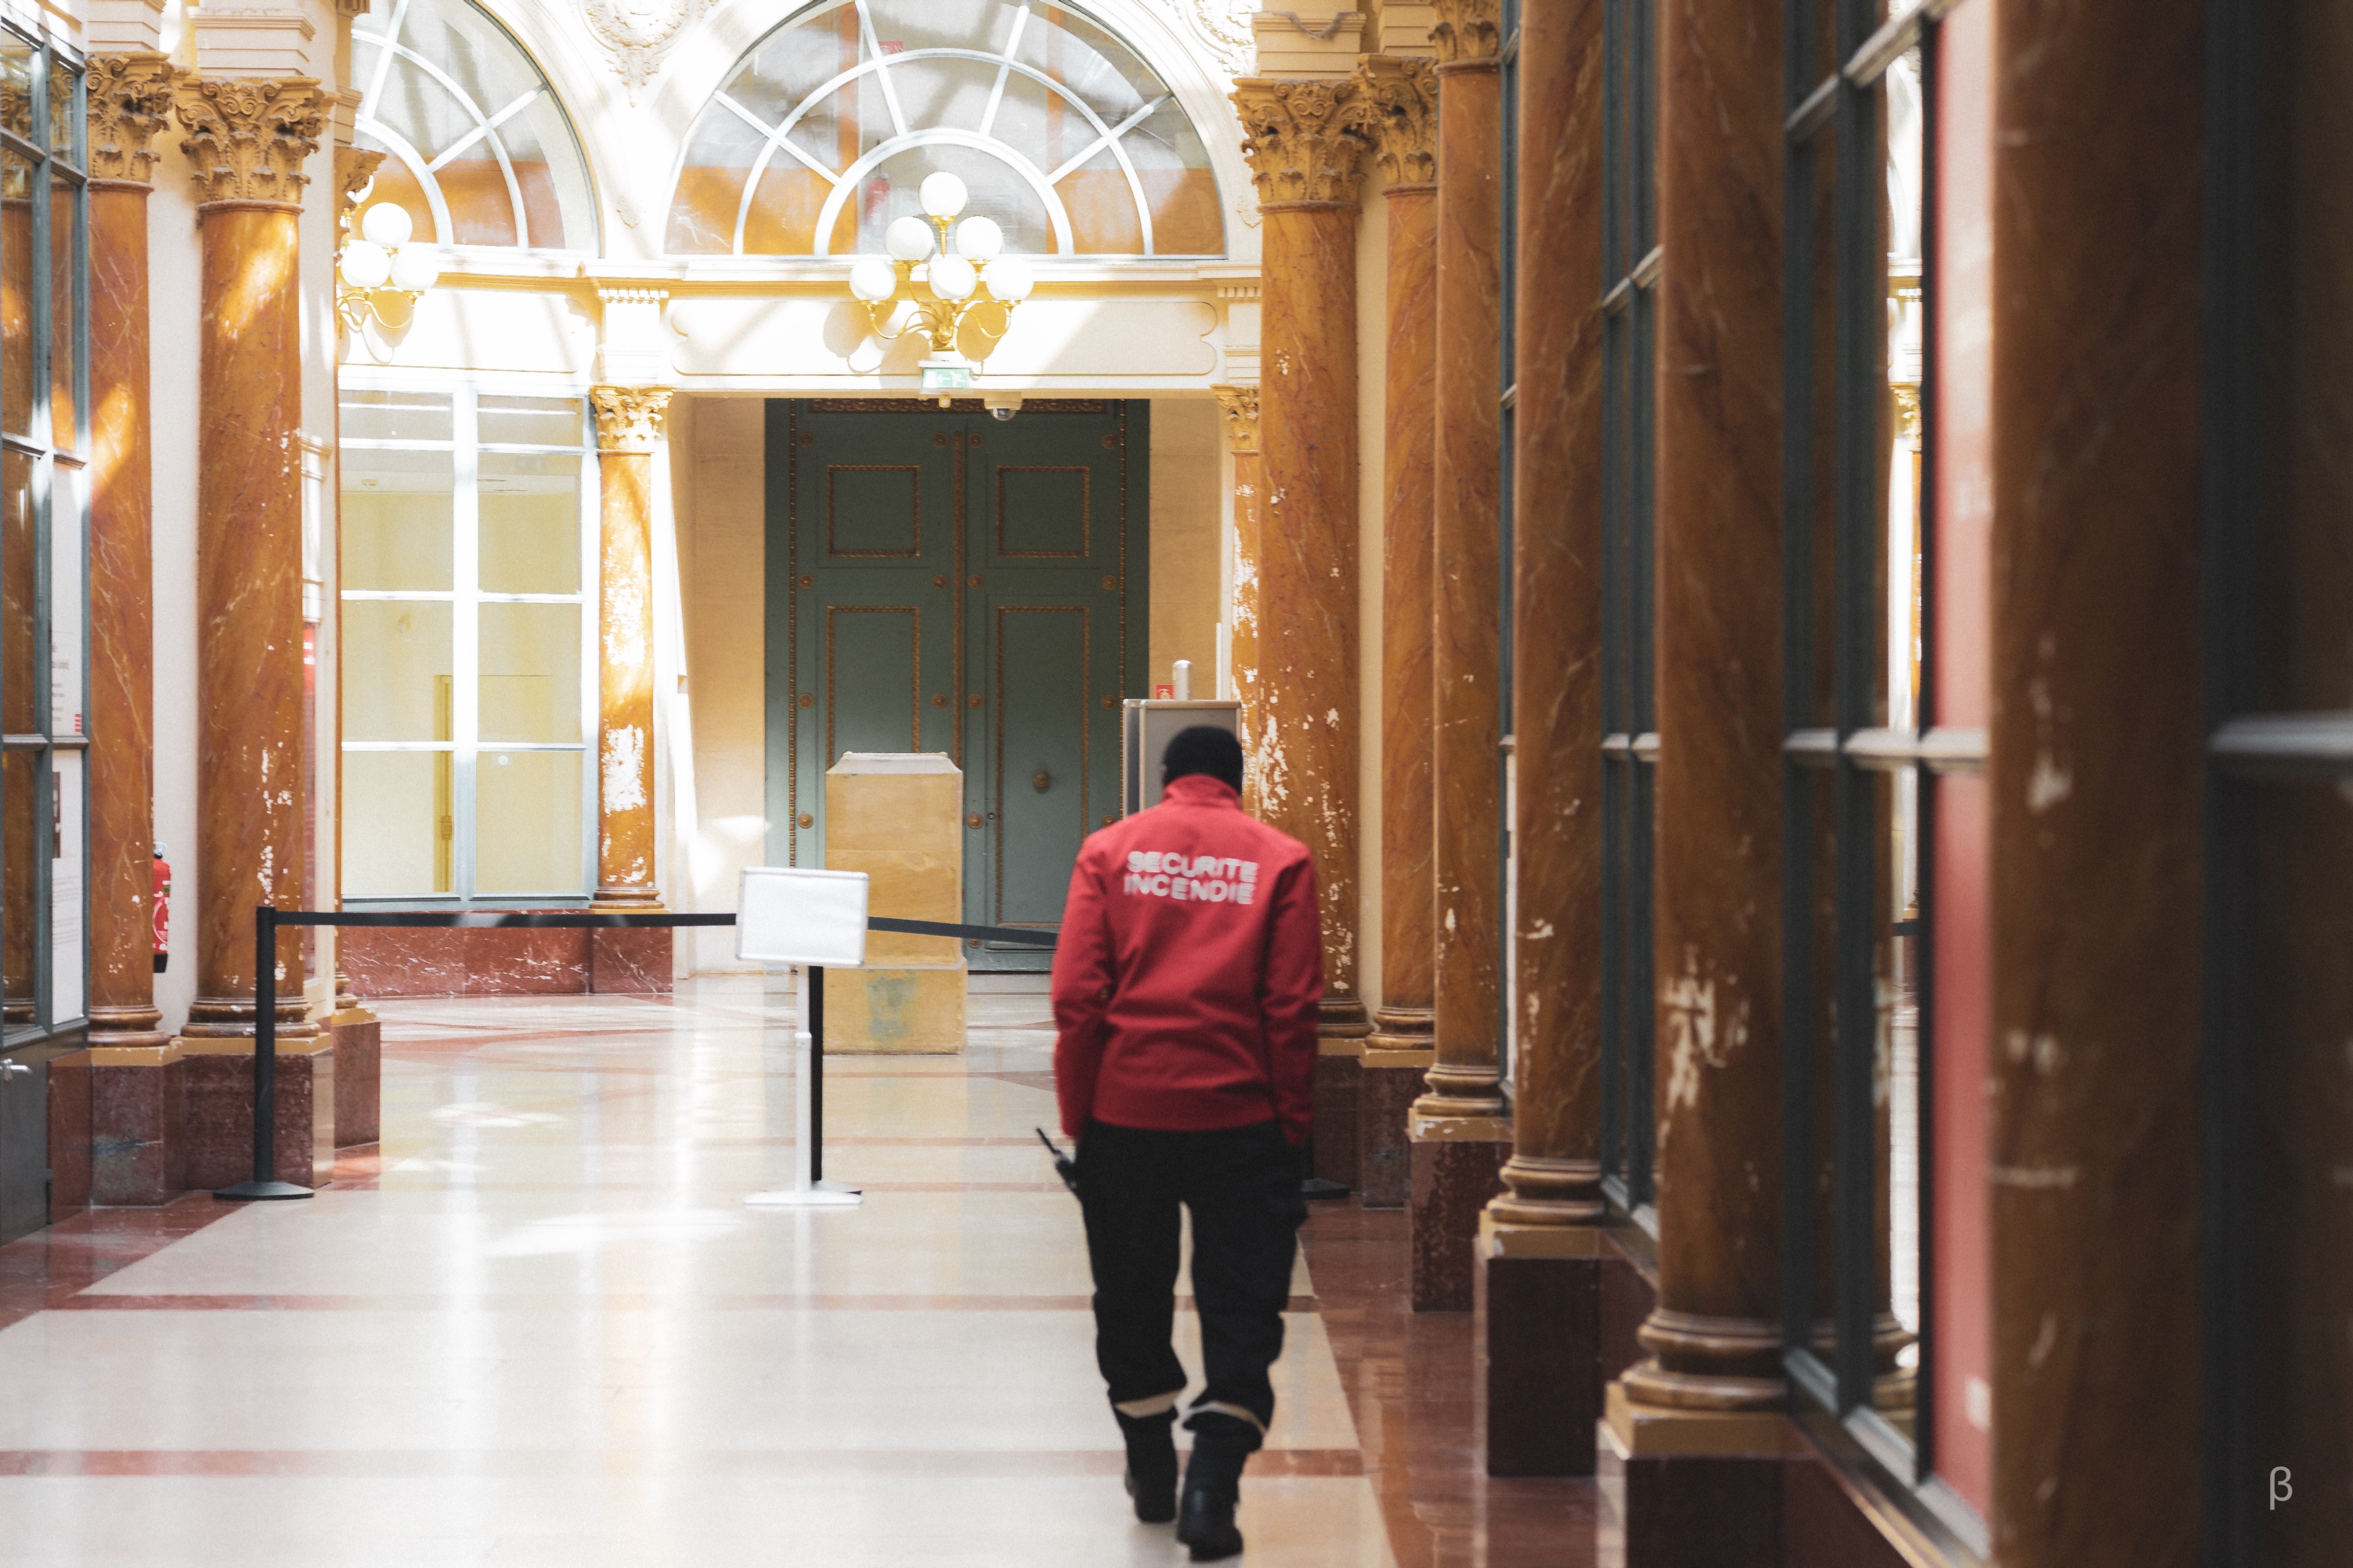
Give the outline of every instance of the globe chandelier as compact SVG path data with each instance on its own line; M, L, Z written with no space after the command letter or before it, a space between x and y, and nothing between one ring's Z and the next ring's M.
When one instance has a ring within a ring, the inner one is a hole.
M999 305L1008 317L1005 326L992 332L982 319L972 323L993 345L1007 334L1011 311L1034 290L1035 274L1027 258L1005 253L1000 226L982 215L956 221L968 198L965 183L955 174L937 171L922 181L918 197L924 215L900 217L884 233L889 258L862 257L852 264L849 283L853 296L865 306L873 335L889 343L914 330L933 349L920 363L922 390L948 405L951 392L969 388L979 368L957 349L958 337L969 313L983 303ZM913 312L901 320L898 305L912 304Z
M359 237L349 237L350 216L345 215L345 242L337 257L336 310L346 330L358 331L371 319L396 330L413 322L417 301L438 279L441 263L434 247L411 241L413 224L407 210L393 202L380 202L365 208L358 216ZM380 296L387 292L404 295L408 302L406 314L396 323L385 315Z

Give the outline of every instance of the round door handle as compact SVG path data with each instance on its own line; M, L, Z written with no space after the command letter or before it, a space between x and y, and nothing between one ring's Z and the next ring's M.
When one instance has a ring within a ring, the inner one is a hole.
M976 830L983 826L984 819L980 814L975 813L967 816L966 826L968 829Z
M797 819L799 828L807 829L813 827L813 816L808 813L801 813Z
M1031 782L1034 789L1040 794L1049 792L1053 783L1053 778L1050 772L1041 768L1033 776Z

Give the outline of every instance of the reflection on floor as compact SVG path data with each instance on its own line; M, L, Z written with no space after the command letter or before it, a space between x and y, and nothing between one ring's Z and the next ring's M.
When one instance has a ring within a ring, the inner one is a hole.
M385 1138L311 1202L237 1208L195 1194L162 1209L95 1211L0 1251L0 1563L379 1565L1013 1563L1038 1565L1181 1562L1167 1531L1134 1524L1118 1487L1119 1447L1092 1365L1086 1264L1076 1215L1029 1130L1053 1119L1044 997L978 994L965 1057L829 1059L827 1174L864 1186L863 1207L816 1214L745 1209L743 1194L790 1179L792 1096L779 1005L753 979L688 982L673 998L480 999L385 1004ZM1319 1205L1298 1273L1274 1432L1248 1479L1242 1520L1256 1564L1584 1564L1617 1559L1589 1482L1489 1480L1477 1472L1472 1320L1407 1312L1403 1215Z

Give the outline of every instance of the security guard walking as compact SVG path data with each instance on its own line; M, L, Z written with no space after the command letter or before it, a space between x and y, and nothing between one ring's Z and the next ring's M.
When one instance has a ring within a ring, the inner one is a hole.
M1054 964L1055 1073L1063 1131L1078 1142L1077 1179L1093 1275L1098 1363L1127 1447L1126 1484L1140 1521L1168 1522L1197 1562L1232 1557L1243 1549L1234 1518L1240 1472L1273 1415L1269 1369L1280 1353L1298 1226L1304 1218L1299 1155L1313 1128L1312 1082L1323 981L1315 877L1308 848L1241 811L1242 751L1230 732L1198 726L1176 734L1165 752L1163 803L1088 837L1074 869ZM1207 1379L1185 1416L1194 1444L1179 1504L1172 1428L1187 1378L1171 1346L1181 1203L1192 1215L1192 1275Z

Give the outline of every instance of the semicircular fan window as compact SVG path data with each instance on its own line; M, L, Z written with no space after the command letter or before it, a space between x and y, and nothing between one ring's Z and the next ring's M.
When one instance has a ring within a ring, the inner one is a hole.
M417 237L442 244L582 251L595 248L596 217L586 163L569 121L544 76L512 36L470 0L375 0L353 27L353 78L364 92L355 118L355 144L386 152L369 200L396 202L408 210Z
M916 192L925 174L943 170L961 176L971 195L965 211L997 220L1011 249L1042 255L1212 256L1225 253L1222 208L1205 145L1167 85L1132 48L1070 7L1023 0L822 0L755 44L697 118L681 163L665 237L670 254L822 255L881 253L889 223L919 210Z

